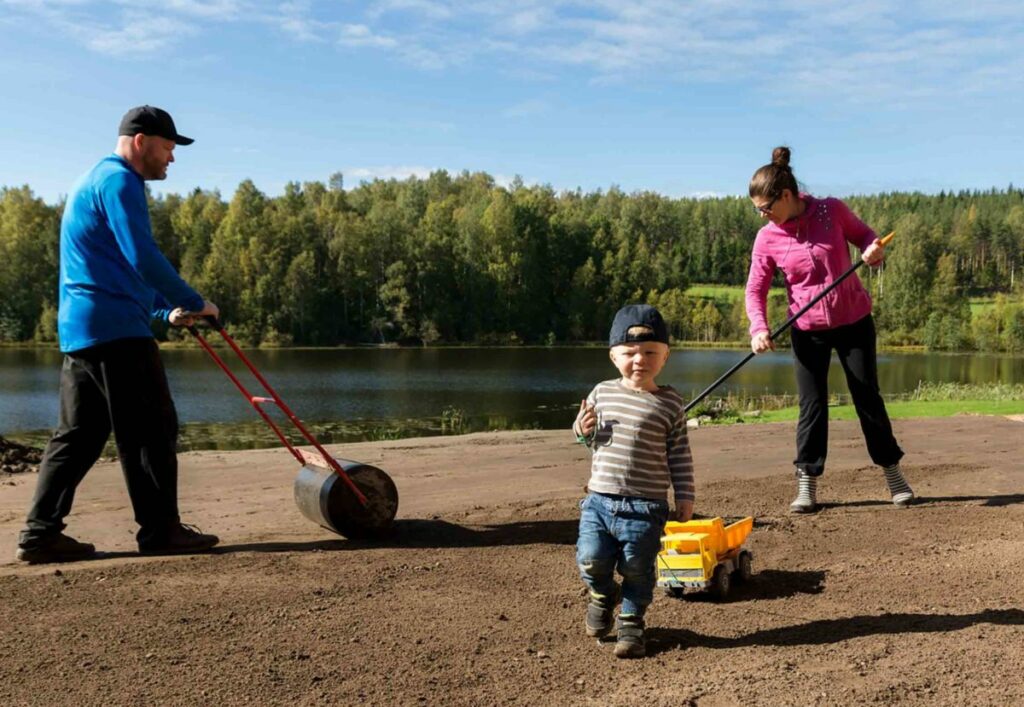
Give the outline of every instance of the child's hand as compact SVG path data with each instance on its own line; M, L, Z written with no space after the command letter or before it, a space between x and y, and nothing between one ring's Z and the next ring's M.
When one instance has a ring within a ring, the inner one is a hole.
M686 522L692 519L694 502L687 500L679 500L676 505L676 520L679 522Z
M590 437L593 433L597 423L597 416L593 405L589 404L584 398L581 403L575 423L575 428L578 433L586 437Z

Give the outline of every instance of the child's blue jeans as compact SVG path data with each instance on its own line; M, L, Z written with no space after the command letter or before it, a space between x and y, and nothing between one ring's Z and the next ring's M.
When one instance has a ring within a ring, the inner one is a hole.
M617 594L615 571L622 575L622 601L621 614L641 616L653 599L653 592L656 581L656 557L660 547L660 541L669 512L668 501L595 493L591 492L580 504L581 513L577 546L577 563L583 580L594 594L613 597Z

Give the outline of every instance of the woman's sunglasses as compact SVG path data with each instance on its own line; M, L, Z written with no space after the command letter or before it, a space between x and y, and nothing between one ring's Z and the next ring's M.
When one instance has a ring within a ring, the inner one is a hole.
M770 214L773 207L776 202L781 197L777 196L767 203L768 204L760 206L755 206L755 211L761 215L766 216Z

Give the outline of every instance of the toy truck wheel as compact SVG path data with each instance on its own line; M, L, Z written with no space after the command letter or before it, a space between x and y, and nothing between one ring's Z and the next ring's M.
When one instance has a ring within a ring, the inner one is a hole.
M679 587L666 587L665 590L665 594L670 597L676 598L680 598L684 596L684 590Z
M738 566L736 572L736 578L742 582L747 582L753 577L752 562L752 558L751 553L744 551L740 553L738 560Z
M731 584L730 579L730 575L724 566L720 565L715 568L711 581L711 593L715 598L724 599L728 596Z

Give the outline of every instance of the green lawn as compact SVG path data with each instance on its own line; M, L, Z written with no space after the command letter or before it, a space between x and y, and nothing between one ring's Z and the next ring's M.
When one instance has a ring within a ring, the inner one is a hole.
M1024 414L1024 400L943 400L939 401L901 401L887 402L886 407L892 419L926 417L946 417L961 414L976 414L999 415ZM791 407L772 411L765 411L757 421L772 422L795 421L798 416L798 408ZM856 414L852 405L840 405L829 408L829 420L856 420Z
M696 284L686 288L685 295L692 297L712 298L719 301L728 302L732 302L744 298L744 287L740 286L717 285L711 284Z
M971 297L969 300L969 305L972 316L976 316L982 312L990 308L994 305L995 300L990 297Z
M686 289L685 294L692 297L712 298L719 302L730 303L744 298L744 286L736 286L709 284L694 284ZM990 296L983 296L979 297L970 297L969 303L972 316L994 306L994 298ZM772 288L772 294L785 292L782 288Z
M721 303L731 303L744 298L745 292L745 286L739 286L721 285L711 284L694 284L687 288L683 294L692 297L712 298ZM769 295L781 294L785 295L785 289L780 287L772 287Z

